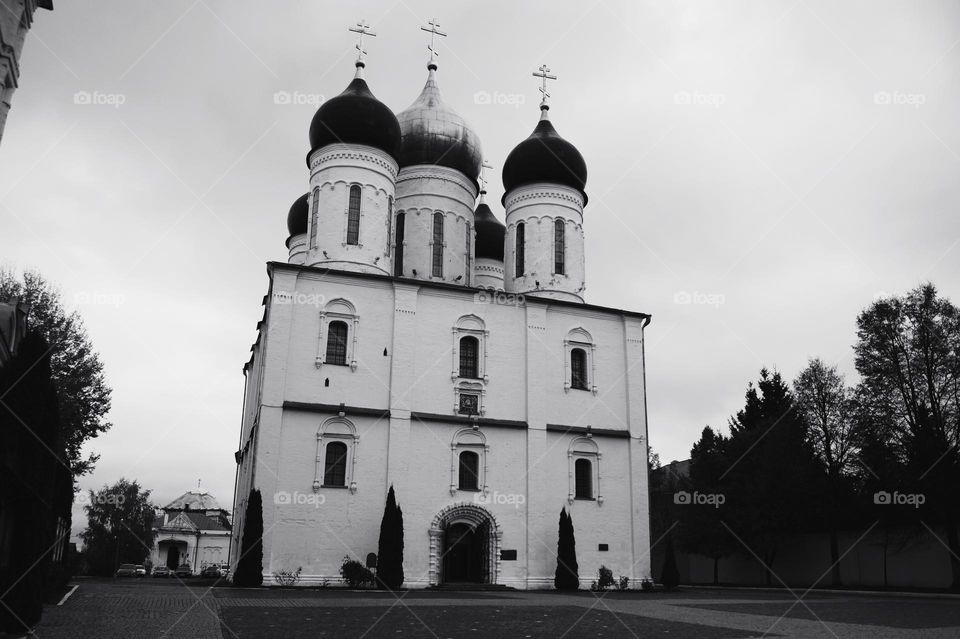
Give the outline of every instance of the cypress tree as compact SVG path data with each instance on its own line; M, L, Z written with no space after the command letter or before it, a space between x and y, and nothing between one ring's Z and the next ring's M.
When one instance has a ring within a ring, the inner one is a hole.
M377 579L381 586L390 590L398 590L404 581L403 562L404 536L402 511L396 501L394 489L391 484L388 494L381 523L378 547L377 572Z
M661 580L664 587L669 590L676 588L679 584L679 573L675 556L674 545L672 535L668 535L663 568L662 573Z
M555 589L560 590L577 590L579 586L578 566L576 557L575 540L575 535L571 517L567 513L565 507L560 512L557 551L557 566L555 576Z
M262 542L263 524L262 498L259 490L251 489L247 503L244 521L241 552L233 580L235 585L248 587L262 585L262 570L263 548Z

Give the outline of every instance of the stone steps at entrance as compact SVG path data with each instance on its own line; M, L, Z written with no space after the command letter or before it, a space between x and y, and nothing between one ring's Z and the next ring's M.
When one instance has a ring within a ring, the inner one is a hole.
M427 590L442 591L513 591L517 589L501 584L488 584L469 582L461 583L447 583L439 585L431 586Z

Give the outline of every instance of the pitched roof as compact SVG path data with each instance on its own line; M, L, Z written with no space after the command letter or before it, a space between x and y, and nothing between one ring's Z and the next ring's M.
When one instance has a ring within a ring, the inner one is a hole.
M208 493L197 491L188 491L162 508L165 510L188 510L196 511L221 510L220 506L214 497Z

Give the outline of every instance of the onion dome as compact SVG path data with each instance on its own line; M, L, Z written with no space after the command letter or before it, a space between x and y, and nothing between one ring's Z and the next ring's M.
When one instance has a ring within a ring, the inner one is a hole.
M509 154L503 166L502 177L505 194L518 187L534 183L547 183L564 185L577 190L582 194L586 203L587 197L584 191L587 177L587 170L585 162L581 154L574 146L559 135L549 120L547 106L542 104L541 119L530 136L516 146Z
M305 193L294 202L290 208L287 219L287 225L290 237L307 233L309 208L308 201L308 193Z
M444 166L461 172L476 184L483 157L478 137L461 116L446 104L441 97L436 78L436 65L432 63L428 66L428 78L422 92L412 105L398 115L401 134L400 146L397 158L400 168L423 164Z
M375 98L362 76L363 63L358 61L356 76L341 94L323 103L313 117L309 131L309 138L312 152L332 143L343 143L367 145L381 150L396 158L396 153L400 138L400 128L396 117L388 107Z
M475 218L474 227L476 232L475 241L475 255L476 259L487 258L502 262L504 258L505 226L495 216L488 205L484 201L481 195L481 200L475 212Z

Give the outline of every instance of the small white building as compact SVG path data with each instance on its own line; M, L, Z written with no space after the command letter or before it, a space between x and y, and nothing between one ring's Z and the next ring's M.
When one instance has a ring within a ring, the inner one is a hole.
M208 565L228 564L231 533L231 524L229 515L208 492L188 491L161 509L161 513L155 521L156 538L151 558L154 567L164 565L172 569L185 565L189 565L195 575Z
M361 561L376 551L385 498L392 484L403 512L405 586L413 588L464 581L539 589L553 586L561 509L572 514L582 586L587 587L602 563L636 587L650 576L644 333L649 314L585 304L584 236L587 168L579 151L555 131L545 100L531 134L503 161L504 224L483 197L479 136L441 98L434 61L420 96L398 115L371 94L358 60L356 76L343 93L324 102L311 122L306 193L296 200L287 217L289 260L267 264L269 283L257 337L244 370L246 379L235 505L233 563L241 555L245 508L252 488L262 493L264 584L277 572L302 570L300 585L339 581L338 569L345 554Z

